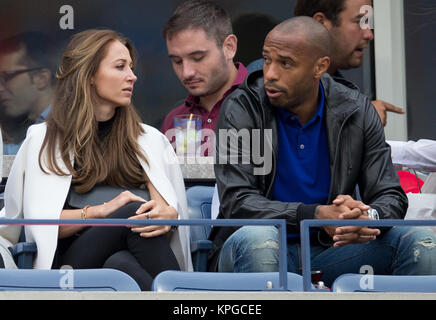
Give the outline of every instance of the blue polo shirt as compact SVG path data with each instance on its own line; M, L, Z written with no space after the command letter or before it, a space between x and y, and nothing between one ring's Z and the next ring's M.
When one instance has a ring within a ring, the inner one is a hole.
M277 169L273 192L273 199L284 202L301 202L305 204L326 204L328 199L330 186L330 174L328 144L327 139L325 119L325 101L324 90L320 82L319 104L316 114L306 125L302 127L297 116L281 108L277 108L278 144L278 150Z

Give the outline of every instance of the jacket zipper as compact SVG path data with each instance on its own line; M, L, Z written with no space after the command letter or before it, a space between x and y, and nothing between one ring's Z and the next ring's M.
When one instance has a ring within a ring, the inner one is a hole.
M355 109L345 118L340 128L338 135L338 139L336 143L336 147L335 152L333 165L332 166L331 181L329 193L328 203L329 203L333 200L331 200L332 190L335 183L335 171L337 162L337 158L339 145L341 138L342 131L345 125L349 119L358 109Z
M266 194L266 197L269 198L270 196L271 191L275 181L276 171L277 167L278 166L274 165L273 166L272 178ZM272 164L275 164L276 154L275 155L276 150L273 145L273 143L274 137L272 136L271 146L272 150ZM262 111L264 119L266 118L264 110L264 108L262 108ZM277 134L277 123L276 125L276 136ZM266 176L264 178L266 181ZM265 145L265 140L264 143ZM265 128L264 129L265 131Z
M275 181L276 169L276 165L273 165L273 169L271 182L265 195L268 199L269 198L271 190L273 186ZM264 108L262 105L262 100L259 96L259 101L261 106L260 108L262 113L263 119L264 120L259 123L263 126L261 131L265 132L265 127L261 124L265 123L266 117ZM271 147L272 145L272 163L275 164L275 160L276 156L275 152L275 148L273 148L273 142L274 138L272 135ZM257 95L252 91L250 87L246 86L249 90L248 91L256 100ZM264 185L266 181L266 175L263 176L264 181ZM265 146L265 139L263 142Z

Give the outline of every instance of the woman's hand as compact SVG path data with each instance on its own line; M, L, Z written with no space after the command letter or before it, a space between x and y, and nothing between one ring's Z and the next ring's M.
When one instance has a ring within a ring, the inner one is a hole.
M138 196L128 191L124 191L116 197L110 201L101 205L88 207L86 209L86 219L96 219L105 218L123 206L130 202L135 201L145 202L145 200ZM70 236L76 233L86 227L85 225L80 225L76 226L59 226L59 238L65 238ZM82 218L82 209L67 210L68 209L61 212L61 219L78 219Z
M88 218L94 217L97 218L105 218L120 208L131 202L137 201L142 202L147 202L144 199L136 195L129 191L124 191L116 197L110 201L101 205L93 207L91 207L86 211L89 213Z
M155 200L151 200L143 204L142 204L136 212L136 216L128 218L133 220L144 219L166 219L164 220L178 219L178 214L175 208L171 206L165 204L159 203ZM153 226L149 226L141 227L133 227L130 229L134 232L139 233L141 237L149 238L158 236L166 233L171 230L171 226L167 226L159 225Z

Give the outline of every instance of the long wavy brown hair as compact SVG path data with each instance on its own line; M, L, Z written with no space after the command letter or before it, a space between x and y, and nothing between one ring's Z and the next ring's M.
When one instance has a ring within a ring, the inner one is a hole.
M83 193L92 189L95 185L100 183L127 188L132 187L138 187L147 181L147 177L139 161L138 157L147 162L146 158L137 142L138 136L144 133L140 118L132 105L117 107L111 131L101 142L98 136L98 123L95 117L93 107L96 103L97 93L91 83L91 79L96 73L101 62L105 56L108 44L114 41L120 41L129 50L134 67L136 63L135 51L130 41L118 33L112 30L87 30L73 36L66 48L59 65L53 105L49 116L46 121L47 131L39 155L39 167L46 173L51 172L60 176L72 175L72 181L77 192ZM65 166L59 165L60 160Z

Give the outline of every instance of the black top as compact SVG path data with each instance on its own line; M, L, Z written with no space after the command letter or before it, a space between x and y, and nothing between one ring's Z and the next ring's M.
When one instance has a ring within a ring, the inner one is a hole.
M97 133L98 137L101 142L111 131L115 119L114 115L112 118L106 121L98 122L98 126ZM68 200L69 197L67 197L63 209L76 209L69 205ZM70 190L74 187L73 183L72 185L71 183Z
M108 134L109 134L112 128L115 118L115 116L112 117L112 118L106 121L98 122L98 130L97 134L101 142Z

